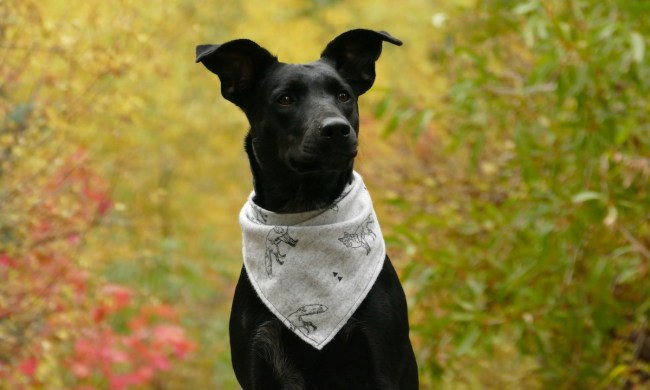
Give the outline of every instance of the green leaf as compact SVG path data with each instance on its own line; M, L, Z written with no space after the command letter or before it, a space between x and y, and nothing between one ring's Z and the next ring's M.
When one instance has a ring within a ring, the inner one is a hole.
M617 25L612 23L613 24L607 24L602 28L598 34L598 39L601 40L606 40L610 38L614 33L616 31Z
M453 313L449 316L452 321L459 322L467 322L472 323L476 321L476 317L475 314L471 313L461 312L457 312L459 313Z
M399 117L396 115L391 118L386 126L383 131L382 135L383 137L387 137L394 133L395 131L398 127L400 123Z
M518 5L513 9L513 13L517 15L521 15L529 13L535 10L539 7L539 5L537 1L532 1Z
M622 377L628 372L630 368L628 365L624 364L620 364L615 367L610 371L605 380L602 384L604 389L605 388L609 386L616 378Z
M381 119L386 113L392 96L388 93L376 106L375 108L374 115L376 118Z
M585 191L577 194L572 197L572 203L576 204L581 203L583 203L592 200L597 200L604 201L604 197L601 193L590 191Z
M420 119L417 127L416 130L415 136L418 137L425 131L429 128L429 124L430 125L433 118L434 113L432 109L427 109L420 113Z
M629 126L621 126L616 133L614 143L618 146L619 146L626 142L629 138L632 133L633 129Z
M8 114L8 119L19 125L24 125L27 119L34 108L34 104L30 102L29 103L17 104L13 110Z
M632 52L632 60L638 64L642 63L645 56L645 42L643 37L640 33L636 32L632 32L630 37Z
M456 351L457 355L463 355L470 351L470 350L474 345L479 338L481 332L478 328L474 328L469 331L461 341Z

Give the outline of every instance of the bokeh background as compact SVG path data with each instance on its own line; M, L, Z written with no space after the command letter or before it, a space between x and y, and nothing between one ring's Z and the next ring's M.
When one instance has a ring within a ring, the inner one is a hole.
M412 338L420 368L422 389L640 389L649 387L650 243L650 2L643 0L447 0L365 1L310 0L250 1L134 1L0 0L0 389L237 389L229 357L227 322L234 285L241 266L238 212L252 186L242 142L247 126L243 113L220 97L218 79L193 61L195 45L248 37L288 62L312 62L333 36L353 27L384 29L405 42L404 47L384 46L375 87L361 98L361 151L356 164L372 193L388 245L409 299Z

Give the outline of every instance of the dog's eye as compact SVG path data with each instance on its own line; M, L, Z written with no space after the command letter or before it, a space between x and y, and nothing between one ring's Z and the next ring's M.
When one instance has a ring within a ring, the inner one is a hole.
M295 102L294 98L289 95L286 94L281 96L277 99L277 103L283 106L287 106L292 104Z
M350 96L347 92L343 91L342 91L338 93L337 97L340 102L347 102L349 101L351 97Z

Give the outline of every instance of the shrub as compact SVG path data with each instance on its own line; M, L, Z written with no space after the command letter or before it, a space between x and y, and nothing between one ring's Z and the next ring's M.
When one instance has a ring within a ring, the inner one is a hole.
M513 342L521 353L535 357L535 366L544 386L567 389L631 384L648 374L648 365L641 360L650 311L649 263L650 259L650 186L650 127L648 119L650 67L646 52L650 22L647 3L622 1L538 1L514 2L485 0L467 8L451 9L434 21L443 28L444 39L430 44L430 62L449 82L448 93L433 106L403 94L390 97L378 107L378 114L389 112L387 132L403 127L422 131L413 152L415 169L403 170L402 188L388 200L403 216L391 238L410 258L405 278L416 291L413 329L421 345L425 376L439 379L444 370L462 372L462 357L482 349L486 353Z
M0 3L0 57L8 60L0 64L0 248L0 388L15 389L42 388L101 388L120 389L154 382L161 373L188 356L194 347L179 324L172 308L159 304L143 305L138 292L122 286L106 283L79 255L92 231L103 228L109 220L114 204L109 183L92 168L88 151L66 138L57 121L61 114L50 111L60 101L39 95L40 86L59 82L49 78L38 79L24 70L29 62L28 40L16 32L29 21L31 28L45 28L39 11L26 1L8 9L6 4ZM57 52L56 47L39 47ZM120 321L129 322L127 327L120 326Z

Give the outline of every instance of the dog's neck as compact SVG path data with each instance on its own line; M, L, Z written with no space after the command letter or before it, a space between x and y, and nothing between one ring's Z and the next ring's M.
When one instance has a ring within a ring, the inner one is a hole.
M336 198L340 196L346 185L352 181L352 169L339 172L318 172L302 174L297 173L288 168L282 169L265 169L259 166L251 150L250 137L246 137L246 151L248 156L253 177L253 185L255 194L254 203L264 209L277 213L295 213L323 209L332 204Z
M295 213L323 209L332 204L336 198L340 196L346 185L351 179L352 172L337 172L298 174L286 172L283 176L273 175L271 179L266 171L260 169L253 175L253 183L255 194L254 202L264 209L277 213Z

